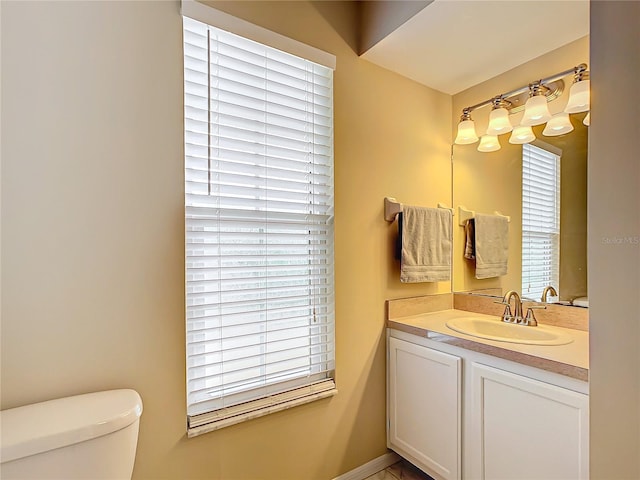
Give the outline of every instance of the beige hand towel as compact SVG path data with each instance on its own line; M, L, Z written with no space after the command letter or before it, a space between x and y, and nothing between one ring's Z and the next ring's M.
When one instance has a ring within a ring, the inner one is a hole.
M464 226L465 234L465 244L464 257L470 260L474 260L476 255L475 250L475 221L472 217L466 221Z
M491 215L475 214L475 221L476 279L483 279L507 275L509 229L508 220L506 217L498 215Z
M404 206L402 216L401 282L409 283L447 281L451 278L452 223L452 212L448 209Z

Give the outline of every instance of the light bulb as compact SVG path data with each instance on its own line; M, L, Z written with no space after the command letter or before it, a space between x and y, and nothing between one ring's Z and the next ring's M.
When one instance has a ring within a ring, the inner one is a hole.
M475 126L474 121L469 118L469 119L461 121L458 126L458 132L454 143L459 145L470 144L474 143L478 141L478 137L475 130Z
M543 135L548 136L557 136L565 134L571 132L574 128L569 118L569 114L562 112L553 116L547 123L542 133Z
M486 134L481 137L479 146L477 148L478 151L483 152L491 152L499 150L501 148L497 135L492 135Z
M510 132L513 130L509 117L509 113L507 109L503 107L494 109L490 112L489 119L489 123L486 134L491 135L498 135Z
M583 124L586 126L590 126L590 113L589 111L583 120Z
M551 117L547 103L547 98L543 95L534 95L528 99L525 105L525 110L523 118L521 122L521 126L533 126L542 124L548 121Z
M509 139L509 143L514 144L523 144L532 142L536 138L531 127L532 126L526 126L520 125L515 127Z
M584 112L590 109L590 80L582 80L574 83L571 87L569 95L569 99L564 111L565 112L570 114Z

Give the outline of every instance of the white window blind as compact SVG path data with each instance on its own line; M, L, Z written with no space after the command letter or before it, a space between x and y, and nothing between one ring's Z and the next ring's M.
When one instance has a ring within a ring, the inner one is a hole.
M542 292L546 286L553 285L559 292L559 276L560 190L560 156L533 145L525 144L523 148L522 207L522 291L524 296L537 300L541 298Z
M289 406L333 390L334 348L333 205L333 73L332 69L184 17L186 263L187 329L187 392L189 428L234 422L233 417L248 415L254 417L283 405Z

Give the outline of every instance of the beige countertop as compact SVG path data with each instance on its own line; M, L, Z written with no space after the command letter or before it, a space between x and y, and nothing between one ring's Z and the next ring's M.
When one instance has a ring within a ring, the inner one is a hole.
M542 327L570 335L574 339L571 343L563 345L530 345L491 340L464 334L453 330L446 326L447 322L456 318L474 316L500 321L499 317L460 310L449 309L445 310L389 319L386 324L390 328L406 332L433 340L512 361L575 378L579 380L588 381L589 354L589 333L584 331L547 325ZM523 327L521 328L537 328L537 327Z

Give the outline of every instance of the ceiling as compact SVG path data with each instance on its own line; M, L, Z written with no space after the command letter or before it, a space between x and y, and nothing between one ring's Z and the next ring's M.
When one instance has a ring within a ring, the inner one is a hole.
M363 54L362 58L440 91L452 95L484 81L589 34L589 0L435 0Z

